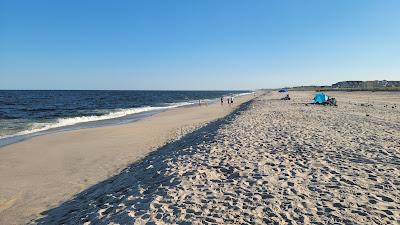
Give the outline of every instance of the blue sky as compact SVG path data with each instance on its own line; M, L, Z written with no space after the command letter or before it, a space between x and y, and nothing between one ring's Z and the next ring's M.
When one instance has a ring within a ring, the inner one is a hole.
M400 80L400 1L336 0L278 0L274 1L204 0L193 1L181 0L106 1L96 0L40 1L0 0L0 89L191 89L249 89L318 84L329 84L343 80L373 80L377 79Z

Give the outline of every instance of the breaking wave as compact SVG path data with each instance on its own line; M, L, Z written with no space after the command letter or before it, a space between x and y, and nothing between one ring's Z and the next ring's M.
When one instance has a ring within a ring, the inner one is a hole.
M56 128L60 128L74 125L84 123L98 121L113 119L124 117L130 115L141 113L145 112L158 111L184 106L194 104L193 102L184 102L182 103L177 103L171 104L167 106L161 107L150 107L150 106L134 108L123 109L113 110L113 111L103 115L83 116L74 117L68 118L58 118L55 122L45 123L35 123L31 124L30 128L26 130L10 135L0 137L0 139L8 138L16 136L25 135L44 131Z

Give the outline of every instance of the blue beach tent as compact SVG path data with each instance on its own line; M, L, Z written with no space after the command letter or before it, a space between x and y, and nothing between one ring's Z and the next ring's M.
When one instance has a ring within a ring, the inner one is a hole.
M326 102L327 101L329 97L325 94L321 92L320 93L316 93L314 99L314 103L318 104L322 104Z

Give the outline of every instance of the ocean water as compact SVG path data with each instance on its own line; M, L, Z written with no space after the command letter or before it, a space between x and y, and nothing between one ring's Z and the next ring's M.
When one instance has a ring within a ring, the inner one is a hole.
M141 117L171 108L179 107L198 103L199 99L203 100L214 101L222 96L241 95L250 91L15 91L4 90L0 92L0 146L16 140L14 137L23 137L55 131L122 123L125 123L136 120Z

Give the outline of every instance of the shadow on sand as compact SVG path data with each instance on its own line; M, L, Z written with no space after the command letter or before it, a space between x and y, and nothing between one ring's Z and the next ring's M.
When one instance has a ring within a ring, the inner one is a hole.
M31 222L35 224L82 224L89 221L93 224L107 224L111 223L126 224L133 224L135 221L135 217L149 214L151 202L158 196L166 196L168 189L180 183L180 176L177 174L169 174L169 165L183 156L188 156L198 152L196 146L200 144L209 143L213 142L219 128L224 125L229 123L251 105L251 100L242 104L235 110L225 117L210 123L203 127L184 136L180 139L167 144L157 149L139 161L130 165L118 174L85 190L77 195L72 199L54 208L41 213L43 217ZM129 213L134 211L134 215Z

